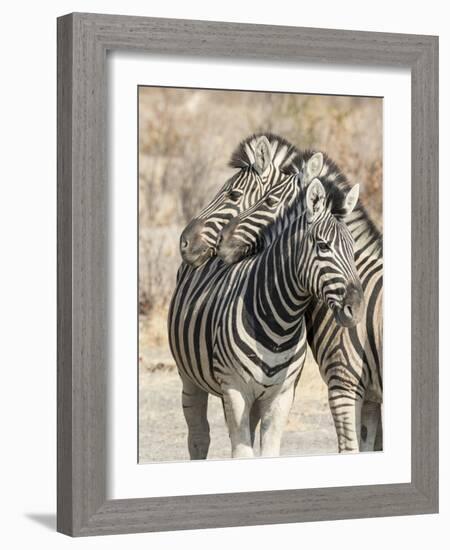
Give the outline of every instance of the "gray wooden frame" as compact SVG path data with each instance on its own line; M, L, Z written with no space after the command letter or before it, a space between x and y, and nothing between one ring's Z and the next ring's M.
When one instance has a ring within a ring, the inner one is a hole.
M281 523L397 515L435 513L438 509L438 37L425 36L134 17L77 13L58 18L58 477L57 530L73 536ZM412 466L412 483L365 486L117 500L106 500L106 405L108 318L107 258L108 248L108 189L106 151L106 53L110 50L132 50L154 54L227 57L281 61L409 67L412 75Z

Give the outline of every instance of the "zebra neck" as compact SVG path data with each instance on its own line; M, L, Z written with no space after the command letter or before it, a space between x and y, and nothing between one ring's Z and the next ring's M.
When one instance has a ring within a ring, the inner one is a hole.
M283 231L266 250L261 253L255 265L253 276L249 278L247 293L250 299L246 302L246 314L259 318L270 319L269 323L273 332L286 331L288 335L294 331L298 331L304 314L311 300L311 296L300 287L298 274L300 270L298 266L301 240L303 232L301 227L302 223L298 220Z
M296 198L296 200L287 203L282 215L279 215L274 223L268 226L264 232L261 239L263 249L270 246L274 242L279 239L283 232L289 231L302 230L300 220L305 212L305 208L301 199ZM297 224L296 229L293 228L296 223Z
M360 204L346 219L346 222L351 232L355 242L355 259L358 260L360 256L368 256L380 259L382 258L382 237L380 232L368 215L364 208Z

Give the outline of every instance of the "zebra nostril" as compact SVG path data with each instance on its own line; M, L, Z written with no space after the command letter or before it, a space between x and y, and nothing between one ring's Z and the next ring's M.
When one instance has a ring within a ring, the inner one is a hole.
M345 305L343 309L344 313L347 318L352 318L353 316L353 312L351 306L347 305Z
M183 238L181 240L181 248L184 249L188 247L189 241Z

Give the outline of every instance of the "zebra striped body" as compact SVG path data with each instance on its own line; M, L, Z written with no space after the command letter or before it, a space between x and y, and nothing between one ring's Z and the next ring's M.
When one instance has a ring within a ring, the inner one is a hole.
M340 451L349 451L381 449L382 353L382 260L381 237L360 203L347 218L347 223L355 241L355 260L358 273L362 283L367 306L362 322L353 328L346 328L338 325L327 307L318 300L313 301L306 312L308 340L322 376L328 387L330 408L335 422ZM268 206L266 197L230 223L223 231L223 238L219 253L228 263L237 261L267 246L291 221L292 216L304 210L305 189L302 183L301 173L312 154L306 151L295 162L297 173L281 187L271 189L272 205ZM319 177L325 186L328 201L336 201L336 196L348 190L348 183L335 164L325 156ZM337 211L337 216L344 213Z
M306 329L304 314L313 295L321 297L333 311L341 311L345 305L346 290L349 286L356 289L359 285L353 260L352 238L346 226L324 210L314 214L314 219L308 220L306 214L296 219L269 247L260 254L228 268L216 259L209 260L202 269L184 273L179 279L177 290L169 315L171 348L184 384L185 397L194 397L198 403L199 392L216 394L222 398L234 456L246 457L253 455L252 445L256 423L261 419L261 454L272 456L279 454L281 436L293 399L295 387L301 372L306 354ZM209 432L204 422L198 429L190 432L190 450L192 458L205 458L209 442ZM324 239L332 240L337 253L332 259L317 253L316 244ZM185 412L188 416L196 405L188 399L184 400Z
M208 393L218 393L218 388L206 377L201 383L195 369L205 372L203 365L210 365L205 348L207 339L203 338L196 347L190 344L195 337L192 333L191 312L198 308L195 303L207 279L218 276L223 264L210 258L215 256L217 237L223 227L232 217L246 209L259 200L270 188L289 176L289 166L299 152L290 143L276 135L266 134L249 137L240 143L232 155L230 166L238 171L222 188L211 202L185 229L180 238L180 251L183 261L177 275L177 282L172 299L169 312L168 327L170 347L179 369L183 385L182 397L183 409L188 428L188 444L190 457L194 459L206 458L209 446L209 426L207 418L207 401ZM192 372L190 376L182 372ZM207 315L212 315L209 309Z

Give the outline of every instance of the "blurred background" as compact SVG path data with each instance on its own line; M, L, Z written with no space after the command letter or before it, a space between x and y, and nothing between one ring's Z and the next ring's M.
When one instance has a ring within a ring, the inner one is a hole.
M324 151L337 163L350 182L361 184L360 197L375 224L382 230L382 148L383 104L380 98L291 94L278 93L139 87L139 461L187 460L186 430L181 407L181 386L167 341L167 313L180 261L178 242L182 229L209 201L234 171L226 166L232 152L241 140L254 133L272 132L283 136L299 148ZM282 446L282 454L323 454L337 451L335 432L328 406L326 387L322 382L313 359L309 356L299 387ZM210 396L211 438L210 458L229 458L230 447L220 401Z

